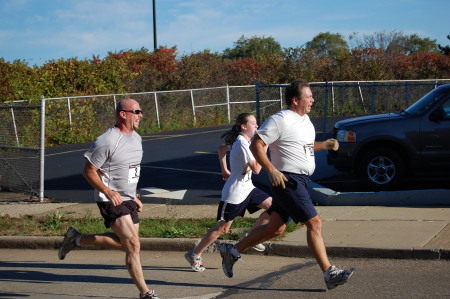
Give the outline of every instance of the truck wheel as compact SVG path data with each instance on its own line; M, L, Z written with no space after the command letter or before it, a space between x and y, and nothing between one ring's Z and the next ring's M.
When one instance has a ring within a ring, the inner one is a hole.
M389 190L396 186L403 179L405 164L403 160L397 152L389 148L378 147L368 151L367 153L363 154L358 165L357 172L361 180L370 188L376 190Z

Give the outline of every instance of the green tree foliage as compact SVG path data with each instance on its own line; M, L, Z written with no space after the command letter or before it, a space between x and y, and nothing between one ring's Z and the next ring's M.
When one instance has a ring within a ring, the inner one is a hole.
M270 37L260 37L254 36L250 38L246 38L243 34L239 40L234 43L234 47L225 49L223 53L224 57L230 59L248 58L259 59L270 56L275 55L280 55L282 51L280 44L276 42L274 38Z
M404 54L409 55L420 52L425 52L438 53L439 49L436 43L436 40L432 40L428 38L420 38L417 34L413 34L409 36L401 36L391 41L387 48L387 52L395 53L399 52Z
M318 57L323 58L336 59L336 58L346 54L349 52L349 47L347 43L344 39L341 34L337 33L335 34L328 32L324 33L320 33L314 37L311 41L306 43L305 47L313 51Z
M38 79L38 69L29 67L27 63L20 60L16 60L11 63L6 62L4 58L0 58L0 103L6 101L10 102L28 100L34 98L39 99L41 95L37 85Z

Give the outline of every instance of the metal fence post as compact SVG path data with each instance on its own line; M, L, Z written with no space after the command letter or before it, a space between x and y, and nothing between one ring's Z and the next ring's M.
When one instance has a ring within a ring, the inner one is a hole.
M256 101L255 105L256 113L256 117L258 125L260 125L261 118L260 113L260 82L258 81L256 81L255 84L256 93L256 97L255 101ZM281 99L280 100L281 102Z
M196 120L195 105L194 100L193 91L191 88L190 92L191 100L192 107L193 117L193 123L195 127L196 124Z
M13 107L10 109L11 111L12 120L14 129L15 136L17 147L21 147L20 146L18 135L16 123L14 111L14 108Z
M325 91L324 108L323 125L323 132L326 133L327 131L327 119L328 101L328 95L329 91L328 84L329 86L328 81L325 85Z
M68 109L69 125L71 129L72 127L72 123L71 110L70 99L68 96L67 101Z
M160 129L161 128L159 114L158 105L157 94L158 93L154 92L155 106L156 113L157 117L158 128Z
M280 104L280 110L284 109L283 108L283 96L282 87L279 88Z
M39 182L40 180L39 189L39 201L42 202L44 201L44 182L45 176L44 178L45 160L45 103L46 105L44 96L41 96L40 115L40 146L39 144L40 150L40 177Z
M227 83L226 88L226 95L227 109L227 113L228 123L231 123L231 119L230 98L229 87Z
M365 113L367 113L366 107L365 106L362 92L360 83L359 81L357 82L359 91L362 104L363 108Z

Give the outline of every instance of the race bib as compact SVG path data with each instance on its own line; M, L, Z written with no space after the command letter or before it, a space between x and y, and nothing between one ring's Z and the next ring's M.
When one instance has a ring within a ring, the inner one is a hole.
M129 184L133 184L138 183L140 175L140 165L132 165L134 166L130 166L129 170L128 181Z
M304 148L306 156L314 157L314 144L306 144L308 145L304 145Z

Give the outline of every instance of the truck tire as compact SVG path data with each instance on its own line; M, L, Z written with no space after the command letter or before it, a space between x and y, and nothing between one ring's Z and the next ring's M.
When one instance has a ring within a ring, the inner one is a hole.
M405 168L405 163L399 154L394 150L390 148L378 147L368 151L362 155L357 167L357 173L362 182L367 185L370 189L377 190L391 190L401 182L404 176Z

